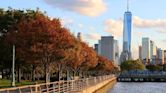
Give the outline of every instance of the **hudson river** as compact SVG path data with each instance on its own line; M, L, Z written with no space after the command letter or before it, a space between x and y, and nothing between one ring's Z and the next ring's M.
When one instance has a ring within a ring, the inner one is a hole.
M166 83L127 83L123 82L125 83L121 82L118 82L113 88L109 90L109 93L166 93Z

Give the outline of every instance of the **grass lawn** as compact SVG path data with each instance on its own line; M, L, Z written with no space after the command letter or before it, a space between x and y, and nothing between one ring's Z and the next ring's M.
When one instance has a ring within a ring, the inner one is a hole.
M11 87L11 80L2 79L4 80L0 80L0 88L7 88ZM16 82L16 86L30 85L31 85L35 84L35 82L27 81L23 80L25 81L21 81L20 83ZM42 83L44 81L38 81L36 82Z

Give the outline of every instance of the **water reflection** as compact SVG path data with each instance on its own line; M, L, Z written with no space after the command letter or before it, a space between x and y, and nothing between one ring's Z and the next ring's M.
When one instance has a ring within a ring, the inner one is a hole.
M109 90L109 93L166 93L166 83L126 83L120 82L122 83L118 83L112 88L114 89Z

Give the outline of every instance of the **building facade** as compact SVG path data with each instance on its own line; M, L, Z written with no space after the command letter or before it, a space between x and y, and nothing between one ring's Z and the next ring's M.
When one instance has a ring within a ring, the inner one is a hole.
M115 56L114 61L116 65L120 65L119 56L119 47L118 40L114 40L114 58Z
M164 50L164 62L166 65L166 50Z
M100 45L101 43L100 50L101 48L100 52L101 50L101 56L103 56L107 58L112 61L114 61L115 57L114 52L114 37L112 36L102 36L101 39Z
M99 44L94 44L94 49L98 55L99 49Z
M132 23L132 14L129 10L128 12L128 8L127 10L124 14L124 21L123 26L124 24L123 29L123 49L121 55L121 60L122 62L126 60L128 60L132 58L131 55L131 37Z
M145 65L148 61L149 63L150 58L151 60L150 49L150 39L145 37L146 38L142 38L142 60L144 60Z
M163 50L160 48L158 48L157 51L158 57L157 64L161 64L161 65L165 64L164 59L164 50Z
M142 46L139 46L139 58L141 61L142 57Z

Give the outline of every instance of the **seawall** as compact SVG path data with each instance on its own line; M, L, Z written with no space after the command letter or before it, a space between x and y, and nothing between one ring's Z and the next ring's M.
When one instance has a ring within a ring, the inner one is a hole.
M97 84L93 86L91 86L87 88L86 88L80 92L83 93L107 93L108 90L113 87L116 82L116 77L113 77L113 78L106 80Z

